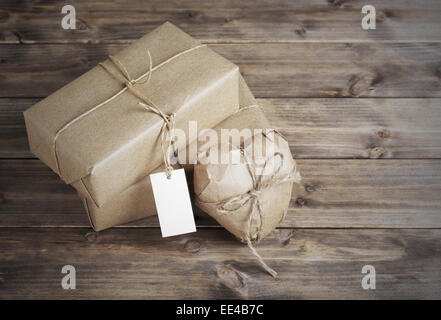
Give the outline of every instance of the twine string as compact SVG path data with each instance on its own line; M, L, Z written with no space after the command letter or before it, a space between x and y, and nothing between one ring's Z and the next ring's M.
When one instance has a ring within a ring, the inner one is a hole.
M171 173L173 169L170 163L170 154L175 138L173 134L176 114L174 113L168 115L163 113L159 107L154 104L151 100L134 87L138 84L144 84L149 82L152 76L152 72L160 68L175 59L192 51L207 46L202 44L180 52L164 61L154 67L150 51L147 51L149 62L149 70L136 79L132 78L126 67L120 60L113 56L109 56L109 59L113 64L118 72L103 63L98 63L102 68L116 80L124 84L123 88L104 101L96 105L87 111L77 116L68 122L59 129L54 136L53 145L54 156L55 160L57 173L64 181L60 166L57 150L57 141L60 135L69 127L75 123L118 97L128 90L140 100L139 105L143 106L146 110L153 112L163 119L164 123L161 129L161 139L164 161L166 168L167 178L171 179ZM167 139L167 133L169 133L169 137Z
M173 170L170 161L170 157L172 146L174 142L175 113L170 114L166 114L150 99L134 87L138 83L137 80L131 78L129 72L121 62L115 57L109 56L110 61L118 68L124 78L124 82L128 91L141 100L138 104L143 107L148 111L152 112L161 117L164 121L160 131L161 139L161 145L167 178L171 180L171 174ZM147 83L151 80L152 66L152 60L150 52L147 51L149 59L149 66L148 77L142 83ZM120 81L120 77L118 76L109 68L103 63L98 64L103 67L106 71L116 79ZM168 132L169 137L166 136Z
M257 179L255 167L253 161L249 159L243 148L238 148L244 157L248 171L252 179L253 186L251 190L243 194L238 195L216 202L205 202L196 197L196 201L200 203L215 206L220 213L225 214L231 214L250 201L252 202L246 225L246 233L245 240L252 253L264 269L275 278L277 277L277 272L266 264L264 260L253 246L253 241L257 243L262 239L263 227L263 217L264 213L261 201L261 196L264 191L277 185L292 181L297 182L301 181L295 165L291 171L287 176L280 176L279 174L283 166L284 156L281 152L276 152L270 157L265 162L262 173L267 169L267 167L275 158L280 157L280 161L278 166L271 176L265 179L263 174ZM252 240L251 231L251 225L252 221L257 219L259 222L256 235ZM277 131L273 130L274 132L278 133ZM267 135L264 136L268 139Z

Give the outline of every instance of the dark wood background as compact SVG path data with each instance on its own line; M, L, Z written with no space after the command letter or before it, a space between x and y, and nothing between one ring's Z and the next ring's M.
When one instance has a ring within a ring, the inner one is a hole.
M326 0L219 0L97 1L73 0L67 2L76 8L78 30L62 30L61 25L63 0L1 0L0 5L0 298L209 298L353 298L441 298L441 0L372 0L366 1ZM262 255L281 275L276 281L261 270L247 249L202 212L197 213L198 233L161 239L156 217L97 233L92 232L80 202L72 188L66 185L29 152L22 111L86 71L110 54L143 35L167 19L237 64L255 94L263 104L272 123L287 136L303 177L303 185L295 188L287 220L257 247ZM67 264L75 265L77 272L77 290L61 289L61 267ZM377 30L363 31L361 7L366 4L374 5L377 12ZM367 264L375 266L377 274L376 290L363 290L361 268Z

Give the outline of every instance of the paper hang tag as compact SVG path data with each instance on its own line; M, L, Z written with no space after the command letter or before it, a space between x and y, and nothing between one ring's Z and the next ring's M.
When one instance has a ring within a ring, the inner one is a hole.
M170 179L168 179L165 172L155 173L150 175L151 182L158 215L159 219L162 236L166 237L189 233L196 232L196 228L184 169L172 170Z

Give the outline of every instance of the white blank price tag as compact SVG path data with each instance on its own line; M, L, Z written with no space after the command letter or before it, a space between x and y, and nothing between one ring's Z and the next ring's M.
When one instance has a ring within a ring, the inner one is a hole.
M160 224L162 236L165 237L173 236L187 233L196 232L196 228L184 169L178 169L172 171L170 180L169 178L168 180L165 172L156 173L150 175L151 182Z

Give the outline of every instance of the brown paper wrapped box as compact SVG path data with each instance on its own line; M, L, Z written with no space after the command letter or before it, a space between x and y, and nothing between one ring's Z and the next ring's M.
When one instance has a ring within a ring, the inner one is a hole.
M170 23L165 23L111 58L81 76L29 109L24 114L31 151L58 174L67 183L76 187L81 194L92 199L96 206L102 206L159 166L163 161L161 134L166 117L170 118L175 112L174 125L188 134L188 120L197 121L198 129L211 128L238 110L238 88L239 74L238 67L217 54ZM140 102L146 105L154 104L165 116L160 116L142 106ZM177 141L176 148L184 148L190 141Z
M76 181L73 185L78 190L92 226L96 232L114 226L123 224L150 216L156 214L156 210L150 180L148 174L139 181L128 188L100 207L97 206L91 198L87 195L87 191L83 189L82 183ZM239 78L239 104L241 108L252 106L256 103L254 97L242 77ZM187 164L183 165L188 176L192 177L193 171L193 165ZM235 115L233 115L222 123L226 126L230 123L230 125L236 125ZM161 165L152 172L159 172L165 170L164 165ZM253 122L259 126L266 124L266 119L260 118L265 123ZM177 169L181 165L175 165Z

